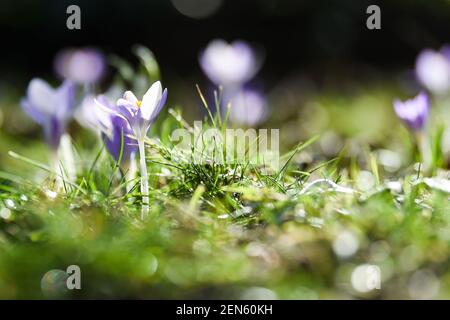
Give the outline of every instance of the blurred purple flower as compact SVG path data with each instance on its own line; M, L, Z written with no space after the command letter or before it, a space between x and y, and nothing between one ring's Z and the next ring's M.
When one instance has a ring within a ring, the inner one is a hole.
M46 140L50 147L54 149L58 148L60 143L61 137L66 131L67 124L73 116L75 95L75 87L73 83L67 80L57 89L52 88L49 84L42 80L35 78L29 84L26 97L22 99L21 104L22 108L31 118L42 126L44 130Z
M441 48L441 52L450 62L450 44L446 44Z
M116 115L106 112L95 104L95 99L92 95L88 95L83 100L75 116L78 122L82 125L92 130L100 133L103 140L108 151L116 161L119 161L121 149L122 149L122 160L120 164L126 166L137 151L137 144L136 140L130 137L133 133L128 123L122 118ZM101 95L96 98L96 100L104 106L112 110L113 110L117 107L110 102L106 96ZM122 145L122 135L123 137L123 148Z
M450 88L450 46L444 46L440 52L429 49L422 51L419 55L416 61L416 75L421 84L427 89L436 94L445 94Z
M100 51L90 48L83 48L79 49L66 49L57 54L54 63L55 69L58 75L64 79L68 79L80 84L90 84L98 82L104 75L106 68L105 57Z
M240 41L236 41L231 44L229 44L223 40L214 40L209 43L205 50L201 52L199 60L201 67L210 80L217 85L232 86L239 86L253 77L259 70L261 65L260 61L255 52L246 42Z
M403 102L399 100L394 100L394 109L398 117L411 129L415 131L419 131L424 128L427 121L429 115L430 105L430 101L428 95L424 92L422 92L414 98Z
M96 104L96 99L104 104L109 106L112 105L106 96L102 95L96 98L91 94L87 94L83 99L81 103L77 109L75 113L75 118L80 125L91 130L95 132L104 132L108 131L111 126L110 121L110 114L99 108Z
M230 103L230 121L237 124L241 124L249 126L253 126L258 124L265 120L267 116L268 112L268 105L266 100L264 96L258 91L250 89L242 89L227 97L227 95L225 98L228 103Z

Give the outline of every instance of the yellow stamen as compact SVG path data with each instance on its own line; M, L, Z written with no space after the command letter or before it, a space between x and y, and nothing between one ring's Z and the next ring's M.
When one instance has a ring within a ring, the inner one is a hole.
M142 101L138 100L136 103L137 107L140 108L142 103Z

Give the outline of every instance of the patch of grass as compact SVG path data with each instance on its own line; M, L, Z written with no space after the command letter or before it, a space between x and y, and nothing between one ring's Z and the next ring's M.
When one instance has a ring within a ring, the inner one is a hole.
M413 281L422 275L438 285L438 297L447 299L450 286L450 214L448 180L439 177L427 178L411 169L394 180L388 178L370 151L366 159L348 158L344 149L336 158L301 161L299 157L314 146L315 138L300 144L282 158L283 162L278 171L266 172L262 167L248 163L234 164L217 163L204 152L201 164L192 161L193 153L176 150L171 141L165 138L161 140L147 139L151 205L149 215L140 220L140 190L136 186L127 192L124 176L101 147L84 152L77 180L66 192L54 193L52 176L39 184L18 175L0 171L1 190L0 247L0 298L40 298L49 292L42 291L40 281L46 272L76 264L82 269L82 291L57 292L57 297L78 298L238 298L273 297L289 299L342 298L404 298L420 296ZM352 283L352 274L356 267L365 264L377 265L381 271L381 289L363 293L357 291ZM160 124L167 132L187 125L178 112L172 110L173 117ZM44 164L12 153L17 161L24 161L38 171L49 170ZM213 116L202 125L226 130L226 125ZM365 188L365 178L372 181L370 188Z

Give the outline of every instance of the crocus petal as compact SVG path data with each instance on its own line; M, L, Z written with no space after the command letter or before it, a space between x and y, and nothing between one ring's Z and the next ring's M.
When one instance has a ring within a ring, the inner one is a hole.
M116 105L118 106L120 105L125 107L131 110L137 110L138 108L136 104L134 104L127 100L122 98L121 98L117 100Z
M73 115L74 108L75 88L73 82L66 81L56 90L51 87L44 81L40 79L33 79L28 86L26 98L22 100L22 107L26 113L43 127L47 143L53 148L58 148L61 137L65 130L68 122Z
M268 107L267 102L263 94L256 90L250 89L243 89L230 95L225 95L225 97L229 102L231 106L229 117L232 122L238 124L242 124L250 126L256 125L260 123L266 119L268 112Z
M158 105L153 112L150 118L150 122L153 122L155 119L159 114L166 103L167 99L168 92L167 89L164 89L163 93Z
M94 101L97 106L98 107L104 111L110 114L114 114L118 112L118 110L117 106L112 106L104 101L104 99L100 98L101 96L96 97L98 98L94 98Z
M403 120L406 125L413 130L421 130L425 125L427 121L429 113L430 105L430 101L428 96L424 91L414 98L403 102L399 100L395 100L393 104L394 105L394 109L398 117Z
M51 117L43 124L45 137L48 144L51 148L56 149L58 148L60 143L61 137L65 129L64 124L57 119L55 116Z
M123 99L127 101L132 105L136 106L138 101L137 97L135 96L133 92L129 91L126 91L123 96Z
M21 105L26 114L39 124L41 124L42 125L45 121L46 117L47 116L41 113L40 113L38 109L32 107L32 106L27 99L22 99L21 101Z
M135 108L136 110L131 109L131 108L128 101L123 99L119 99L118 104L122 101L129 105L127 106L123 104L119 104L113 107L107 104L101 103L99 98L95 99L96 105L103 111L107 113L111 116L116 116L121 118L126 121L129 125L131 127L135 127L136 117L135 115L138 110L139 109Z
M101 95L97 96L97 101L110 109L115 109L115 105L110 101L106 95Z
M118 99L116 103L115 111L120 114L128 120L129 120L133 117L134 117L139 108L138 108L137 104L135 104L125 99Z
M58 53L54 62L54 66L57 73L61 78L68 79L81 84L89 84L97 82L102 78L105 73L106 68L105 57L100 51L92 48L82 48L80 49L66 49Z
M441 52L446 58L449 62L450 64L450 44L446 44L441 48Z
M78 123L84 127L88 128L94 131L96 131L98 127L97 125L97 121L96 117L91 115L96 114L96 110L104 111L96 106L94 97L89 95L89 96L84 97L80 105L77 109L74 116Z
M449 61L445 54L428 49L421 52L417 59L416 64L416 72L418 79L421 83L424 86L431 91L438 94L442 94L446 92L450 89L450 59Z
M136 110L131 109L125 105L117 105L117 115L122 117L124 119L129 122L130 126L134 122L134 118L136 118L136 113L140 110L136 109Z
M126 121L120 117L116 116L111 116L112 130L112 134L109 138L107 135L102 135L104 141L107 149L117 162L119 160L120 154L122 148L122 161L129 161L130 156L137 151L137 141L129 137L132 134L131 129ZM123 149L122 146L122 138L123 140Z
M51 115L55 114L57 110L57 98L55 94L55 90L51 87L44 81L35 77L30 83L28 87L27 94L28 99L30 106L38 112L42 114Z
M140 108L142 117L147 120L150 120L151 117L156 108L159 106L159 102L161 101L162 93L162 88L161 83L158 81L153 84L145 94L143 98L142 103Z
M67 80L56 90L56 94L57 108L55 114L59 119L65 119L63 120L69 119L72 115L74 111L75 101L75 86L73 82Z
M95 99L92 95L87 95L83 100L76 112L75 115L76 120L83 126L88 128L96 132L100 131L110 135L112 125L110 119L111 115L103 109L98 107L96 104ZM96 98L101 104L108 107L112 109L111 104L105 96L100 96Z

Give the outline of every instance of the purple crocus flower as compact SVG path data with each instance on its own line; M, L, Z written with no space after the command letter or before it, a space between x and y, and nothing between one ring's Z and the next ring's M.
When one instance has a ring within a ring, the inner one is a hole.
M119 161L121 149L122 149L122 158L121 165L127 167L130 161L134 156L137 151L137 141L131 137L133 133L128 123L121 117L111 113L107 113L96 105L95 100L113 111L116 108L114 104L113 105L105 95L98 96L96 100L92 95L88 95L83 100L75 116L77 120L81 125L101 134L103 140L108 151L116 161ZM123 148L122 145L122 138L123 140Z
M149 212L149 198L148 175L145 153L145 140L149 128L160 112L166 101L167 97L167 89L162 90L161 82L157 81L150 87L141 100L138 100L134 94L130 91L125 91L123 98L119 99L114 107L106 105L100 101L97 101L100 108L126 121L130 127L137 141L140 157L141 190L142 198L142 210L141 214L142 218Z
M229 44L223 40L213 40L200 55L199 59L201 67L210 80L217 85L232 86L239 86L252 78L259 70L261 65L260 60L253 49L244 41L236 41L231 44Z
M104 75L106 68L105 57L100 51L92 48L83 48L79 49L66 49L57 54L54 63L55 69L58 75L64 79L68 79L80 84L89 85L98 82Z
M268 112L268 107L267 102L264 96L258 91L251 89L242 89L229 96L224 97L230 105L230 113L229 115L231 122L244 125L251 126L257 125L266 119Z
M61 136L65 133L68 122L73 117L75 94L75 87L73 83L67 80L57 89L52 88L49 84L42 80L36 78L31 81L28 87L26 97L21 101L21 105L24 111L35 121L43 127L47 143L51 148L56 150L60 144Z
M411 129L415 131L419 131L423 129L427 121L429 115L430 105L430 101L428 95L424 92L420 92L415 98L405 101L395 100L393 104L394 104L394 109L398 117Z
M448 46L444 46L441 51L436 51L428 49L425 50L420 53L416 61L416 75L421 84L427 89L436 94L444 94L450 90L450 50Z
M111 117L112 133L110 137L106 133L102 133L102 137L106 147L109 152L114 158L117 161L119 161L121 149L122 151L122 162L127 165L138 149L136 140L130 137L133 134L127 122L121 117L112 115ZM123 140L123 148L122 145L122 138Z
M158 81L153 84L143 96L142 100L138 100L134 94L130 91L126 91L121 99L118 100L116 106L113 108L106 107L106 109L127 121L131 128L137 140L143 142L152 123L160 112L166 101L167 97L167 89L162 90L161 83Z

